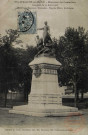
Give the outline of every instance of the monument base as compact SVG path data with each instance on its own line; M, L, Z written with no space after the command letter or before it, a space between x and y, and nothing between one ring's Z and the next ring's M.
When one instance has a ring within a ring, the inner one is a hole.
M13 109L8 112L13 113L28 115L31 116L37 116L41 117L48 116L65 116L74 115L78 115L83 114L79 112L77 108L73 107L63 106L62 103L62 95L64 92L65 87L60 87L58 83L58 74L57 72L58 68L61 64L53 57L48 57L42 56L36 58L30 63L30 67L33 69L32 77L32 81L31 92L28 98L28 105L18 106L13 107Z
M74 107L63 106L59 105L57 109L42 109L36 108L38 109L34 108L36 109L33 108L33 110L30 106L29 108L29 105L24 105L20 106L16 106L12 108L14 109L10 110L9 109L9 113L22 114L32 116L46 117L53 116L57 116L55 117L60 116L60 117L63 116L67 116L71 115L74 116L78 115L82 115L82 112L78 111L78 109Z

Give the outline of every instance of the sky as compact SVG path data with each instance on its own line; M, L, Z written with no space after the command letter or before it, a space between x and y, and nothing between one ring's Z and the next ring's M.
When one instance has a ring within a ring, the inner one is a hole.
M88 0L61 0L64 1L76 1L76 3L72 4L64 4L65 7L70 6L70 7L74 7L74 9L61 9L55 10L51 9L45 10L32 10L32 12L36 12L37 16L36 20L37 22L37 28L40 28L44 26L44 22L47 21L49 26L50 26L50 31L52 39L54 37L58 38L64 34L66 27L72 27L77 28L79 26L83 26L87 31L88 29ZM15 9L18 5L14 3L14 0L0 0L0 34L5 35L5 30L12 29L17 29L17 18L18 10ZM42 37L42 31L37 31L37 33L35 34L21 34L19 38L23 41L23 43L16 45L18 44L14 44L15 47L21 47L25 48L27 44L35 46L36 45L35 38L37 34L41 37ZM63 7L63 5L61 4L59 4L59 7ZM50 1L54 1L56 0L52 0ZM57 0L55 1L60 1L58 0ZM26 5L24 6L29 6L27 5ZM27 0L23 0L25 1Z

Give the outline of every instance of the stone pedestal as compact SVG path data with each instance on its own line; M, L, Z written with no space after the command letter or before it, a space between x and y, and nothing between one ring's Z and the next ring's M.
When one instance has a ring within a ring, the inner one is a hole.
M54 58L49 57L42 56L38 57L37 57L29 64L33 71L32 78L31 92L28 98L28 105L18 106L17 107L13 107L13 110L10 110L10 113L18 113L27 115L38 116L66 116L70 114L68 113L73 113L74 111L74 115L78 115L78 110L77 108L64 106L62 104L62 94L64 90L64 87L59 87L58 81L57 70L61 64L53 57Z

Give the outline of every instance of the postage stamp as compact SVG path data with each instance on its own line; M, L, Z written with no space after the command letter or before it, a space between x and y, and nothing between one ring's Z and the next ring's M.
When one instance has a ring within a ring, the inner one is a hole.
M65 126L68 130L73 132L74 133L80 132L86 125L85 123L86 121L84 117L82 116L84 115L79 114L79 116L74 116L73 117L74 113L69 113L64 122ZM76 114L75 113L75 115L76 115Z
M36 12L32 12L28 10L27 11L19 12L18 13L18 31L22 34L35 34L36 32L36 27L37 26L36 22L37 24L36 19L37 17Z

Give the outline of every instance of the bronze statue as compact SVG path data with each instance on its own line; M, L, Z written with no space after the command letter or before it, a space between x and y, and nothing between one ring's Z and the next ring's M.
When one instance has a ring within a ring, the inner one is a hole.
M36 37L36 42L38 50L40 50L43 46L43 39L38 37L40 36L38 34Z
M47 45L45 44L48 43L49 40L49 42L52 41L50 35L50 28L47 23L47 21L43 23L46 25L42 28L37 29L39 30L43 30L43 45Z
M39 30L43 30L43 39L39 38L39 35L36 36L36 40L38 52L36 56L37 57L41 55L48 56L52 57L55 56L55 50L54 45L51 39L50 34L50 29L48 25L47 26L47 22L45 22L45 26L43 28L37 29Z

